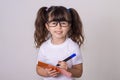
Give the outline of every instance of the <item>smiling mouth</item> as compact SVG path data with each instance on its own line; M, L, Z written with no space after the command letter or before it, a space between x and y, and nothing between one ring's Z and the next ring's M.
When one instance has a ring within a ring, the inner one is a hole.
M55 33L60 34L63 32L61 31L55 31Z

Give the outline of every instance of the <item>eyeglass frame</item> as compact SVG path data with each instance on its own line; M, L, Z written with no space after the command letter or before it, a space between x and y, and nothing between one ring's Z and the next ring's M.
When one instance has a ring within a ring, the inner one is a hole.
M59 23L60 26L63 27L67 27L67 26L71 25L70 22L71 21L63 20L58 20L60 21L56 20L51 20L51 21L47 21L47 25L50 27L56 27L58 24ZM50 26L49 23L54 21L54 22L58 22L55 24L55 26ZM68 23L68 25L66 26L62 26L61 23L62 21L63 23L63 21Z

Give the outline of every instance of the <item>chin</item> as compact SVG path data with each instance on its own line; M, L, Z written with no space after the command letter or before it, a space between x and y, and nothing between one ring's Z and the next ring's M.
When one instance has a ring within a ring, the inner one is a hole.
M66 37L63 36L56 36L57 39L62 39Z

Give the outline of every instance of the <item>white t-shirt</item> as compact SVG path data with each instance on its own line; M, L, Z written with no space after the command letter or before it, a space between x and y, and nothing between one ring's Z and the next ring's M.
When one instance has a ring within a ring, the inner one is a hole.
M72 66L72 65L79 64L83 62L82 57L79 46L78 45L78 44L73 41L69 38L67 38L64 42L64 43L57 45L52 44L51 41L51 37L50 39L43 43L40 47L38 55L37 61L41 61L52 65L57 66L55 65L59 62L57 61L61 61L68 57L72 54L74 53L77 55L68 61L67 62L69 68L73 67ZM69 78L61 74L60 76L56 77L43 77L44 80L74 80L74 78L70 77L72 78Z

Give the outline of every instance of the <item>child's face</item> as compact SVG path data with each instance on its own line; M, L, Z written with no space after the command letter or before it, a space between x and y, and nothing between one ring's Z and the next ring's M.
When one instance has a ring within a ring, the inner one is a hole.
M48 31L51 33L52 37L52 38L57 39L59 39L66 38L66 34L67 36L69 29L70 31L70 25L68 21L53 21L49 19L49 20L45 25Z

